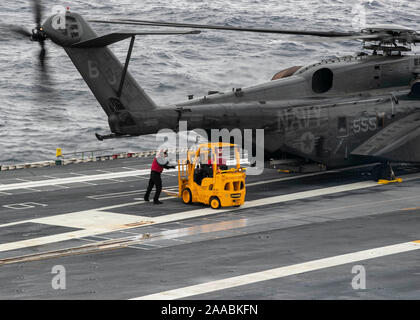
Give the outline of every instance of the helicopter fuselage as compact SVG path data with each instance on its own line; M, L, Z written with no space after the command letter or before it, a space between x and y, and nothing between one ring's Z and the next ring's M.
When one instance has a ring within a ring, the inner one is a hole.
M146 34L135 32L117 32L98 37L87 21L77 14L68 11L65 15L65 29L54 28L55 15L51 17L43 24L43 29L51 40L64 48L107 115L112 134L108 137L136 136L156 133L163 129L178 130L180 121L187 122L188 130L201 129L207 131L214 129L264 130L264 149L267 153L286 152L333 167L337 167L383 159L389 161L420 162L420 102L420 55L402 55L397 46L392 50L384 47L381 55L375 51L370 55L363 53L353 56L329 59L306 66L289 69L276 75L273 80L256 86L234 89L225 93L218 92L199 98L158 107L126 70L135 36ZM418 43L417 35L410 31L401 41L401 30L384 30L385 36L372 31L368 37L371 41L373 36L383 47L389 37L403 43L414 36L410 43ZM120 62L107 46L130 37L131 42L125 65ZM385 143L388 139L393 147L389 148ZM409 133L408 128L414 129L415 133Z
M420 72L420 56L368 56L346 57L326 60L301 68L291 76L248 88L234 89L228 93L216 93L172 106L162 107L147 113L132 113L133 123L143 123L141 128L135 125L120 127L118 122L109 124L117 133L143 134L154 133L163 128L177 129L178 121L187 121L189 130L197 128L206 130L217 129L264 129L264 147L267 152L283 151L322 163L330 167L337 167L368 161L351 155L353 150L388 125L420 109L420 100L410 94L410 88Z

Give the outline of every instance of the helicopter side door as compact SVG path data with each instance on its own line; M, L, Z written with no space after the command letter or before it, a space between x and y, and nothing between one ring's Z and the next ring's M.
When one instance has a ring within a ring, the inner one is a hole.
M330 161L343 161L347 160L348 156L348 141L351 131L351 121L354 116L350 113L340 106L333 105L329 107L329 115L330 139L328 148L330 152Z

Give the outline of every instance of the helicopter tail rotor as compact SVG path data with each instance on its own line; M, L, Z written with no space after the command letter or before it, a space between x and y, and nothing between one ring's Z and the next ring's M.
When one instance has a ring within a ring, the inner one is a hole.
M32 9L35 26L31 31L20 25L14 25L0 24L0 33L2 37L20 40L29 40L33 42L38 42L40 47L39 53L37 54L38 66L39 67L36 73L37 78L37 88L42 98L45 92L44 87L49 89L53 88L47 66L47 56L46 41L48 36L42 24L44 9L40 0L31 0ZM42 85L44 88L40 89L39 85Z

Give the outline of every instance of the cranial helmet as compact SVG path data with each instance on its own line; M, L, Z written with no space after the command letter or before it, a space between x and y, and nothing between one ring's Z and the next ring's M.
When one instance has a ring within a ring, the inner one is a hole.
M168 153L168 149L166 148L162 148L164 149L160 149L159 154L159 156L163 156L166 155L167 157Z

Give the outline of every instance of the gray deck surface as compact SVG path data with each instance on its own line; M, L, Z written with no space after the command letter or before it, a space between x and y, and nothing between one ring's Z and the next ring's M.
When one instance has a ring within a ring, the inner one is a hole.
M409 170L399 170L405 181L401 184L374 186L366 168L309 174L281 174L267 168L262 176L247 176L247 201L245 207L213 210L198 204L187 206L181 200L162 195L163 205L157 206L141 200L148 181L148 174L151 158L136 159L124 159L59 167L5 171L0 173L0 299L129 299L258 272L329 257L413 241L420 240L420 174ZM264 281L245 283L241 285L185 297L189 299L420 299L420 250L413 250L354 262ZM40 255L32 261L17 262L1 265L4 259L96 244L125 238L137 240L127 246L81 254L65 254L49 258ZM354 290L351 285L353 265L363 265L366 270L366 290ZM66 290L53 290L51 283L54 276L51 272L54 265L63 265L66 271ZM164 189L177 186L176 171L163 174ZM135 173L111 178L105 174L130 172L136 170L143 170L140 175ZM336 192L335 188L355 184L355 189ZM82 180L57 180L78 177ZM42 185L30 184L43 181Z

